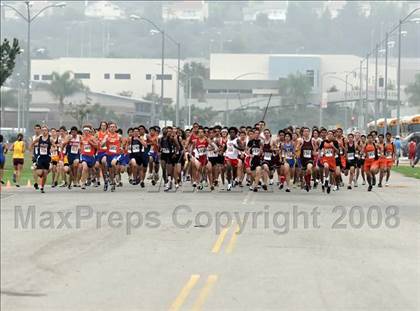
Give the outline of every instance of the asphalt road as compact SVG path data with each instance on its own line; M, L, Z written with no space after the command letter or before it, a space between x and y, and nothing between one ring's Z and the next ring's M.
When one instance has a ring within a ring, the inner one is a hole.
M131 186L119 187L115 193L104 193L98 189L80 190L48 189L45 195L30 189L2 190L1 201L1 310L288 310L420 310L419 210L420 188L419 181L394 174L390 186L368 193L365 187L323 194L319 191L308 193L295 189L289 194L277 190L267 193L235 192L191 193L189 187L176 193L152 192L152 188L140 190ZM230 217L233 223L223 228Z

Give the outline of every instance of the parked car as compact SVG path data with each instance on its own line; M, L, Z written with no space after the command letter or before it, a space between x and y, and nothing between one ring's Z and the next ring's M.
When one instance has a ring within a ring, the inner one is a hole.
M414 138L415 139L417 144L419 144L420 142L420 132L413 132L406 136L401 142L401 147L403 156L406 157L408 156L408 145L410 141Z

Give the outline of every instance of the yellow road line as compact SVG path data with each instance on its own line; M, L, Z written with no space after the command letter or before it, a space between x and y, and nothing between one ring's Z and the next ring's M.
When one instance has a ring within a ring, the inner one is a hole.
M173 302L169 310L172 311L177 311L183 304L185 300L188 296L191 290L195 285L199 279L201 275L192 275L187 283L182 289L179 294Z
M212 289L214 285L217 281L218 277L217 275L212 275L208 276L207 281L205 285L202 289L194 304L192 308L193 311L200 311L204 303Z
M226 235L229 229L230 228L224 228L219 235L219 236L214 245L212 249L212 253L218 253L220 249Z
M239 225L236 225L236 228L234 233L233 233L226 250L226 254L227 252L228 254L232 252L239 233L240 229Z

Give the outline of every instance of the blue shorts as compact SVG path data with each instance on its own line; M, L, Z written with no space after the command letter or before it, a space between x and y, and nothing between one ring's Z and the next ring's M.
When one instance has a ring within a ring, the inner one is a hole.
M129 154L122 154L118 157L118 161L121 165L126 166L127 166L130 160Z
M86 162L89 168L92 168L94 166L95 162L95 158L94 156L82 155L81 156L81 162Z
M148 154L151 158L152 156L153 162L158 163L159 163L159 155L156 153L152 151L151 152L150 150Z
M5 160L5 157L4 156L0 156L0 166L4 164Z
M101 162L103 157L104 157L108 156L106 154L106 152L98 152L96 156L96 158L95 156L97 162Z
M294 168L295 166L295 162L296 164L295 159L286 159L286 161L289 165L290 168Z
M117 154L113 155L108 155L107 153L106 158L107 162L107 166L110 168L112 165L112 163L111 163L113 160L117 160L117 164L119 163L119 159L120 155Z
M80 154L75 154L69 153L67 156L69 165L71 166L75 160L80 160Z

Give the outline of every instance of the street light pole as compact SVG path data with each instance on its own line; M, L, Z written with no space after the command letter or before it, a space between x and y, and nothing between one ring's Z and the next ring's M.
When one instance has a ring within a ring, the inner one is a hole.
M384 98L384 108L383 106L384 112L384 136L387 131L387 115L388 95L388 40L389 34L387 31L385 39L385 75L384 80L385 78L384 85L384 91L385 89Z
M160 30L162 37L161 54L161 90L160 103L160 107L158 107L158 114L157 112L158 120L157 119L158 123L161 117L161 113L163 108L164 94L164 68L165 48L165 33L162 29L161 32Z
M378 90L378 59L379 47L377 43L375 53L375 78L374 97L374 119L375 129L377 132L377 110L379 105L378 104L377 92Z
M366 78L365 85L366 93L365 98L364 117L363 119L364 121L363 127L365 130L368 119L368 109L369 91L368 87L369 79L369 54L367 54L366 59ZM366 121L365 119L366 116Z
M177 43L177 52L178 56L177 65L177 97L176 101L175 118L175 126L179 126L179 114L180 96L180 52L181 48L180 43Z
M362 128L363 124L362 116L362 101L363 103L362 94L362 87L363 89L362 80L362 68L363 60L360 61L359 76L359 99L358 118L358 125L359 129Z
M400 96L401 80L400 82L401 62L401 31L402 21L400 18L398 28L398 53L397 74L397 128L396 135L400 135L400 107L401 105Z
M7 4L1 3L1 6L9 8L15 11L27 24L27 73L26 90L25 103L23 108L22 119L22 124L25 129L27 136L29 133L29 120L30 118L29 111L31 103L31 67L31 24L41 13L50 8L57 7L63 7L67 4L65 2L61 2L46 6L40 10L33 16L31 15L30 4L30 0L25 0L26 10L26 15L24 15L18 10L12 6Z

